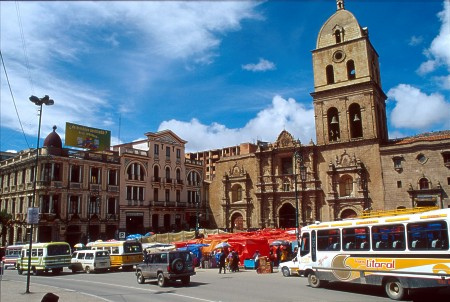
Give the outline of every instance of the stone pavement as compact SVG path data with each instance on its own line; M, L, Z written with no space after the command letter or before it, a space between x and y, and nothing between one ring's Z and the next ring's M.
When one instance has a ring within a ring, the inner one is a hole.
M52 293L58 296L59 298L58 302L77 302L81 301L86 302L104 302L109 300L83 293L50 286L42 285L34 283L30 283L30 293L25 293L26 289L26 282L10 280L7 276L3 275L0 284L0 302L41 302L43 297L48 293Z

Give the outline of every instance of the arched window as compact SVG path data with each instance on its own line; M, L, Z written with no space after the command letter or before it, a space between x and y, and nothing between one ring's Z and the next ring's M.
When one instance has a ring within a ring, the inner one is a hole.
M350 134L351 138L358 138L363 137L362 121L361 110L359 104L355 103L354 103L349 106L349 111L350 130Z
M159 181L159 167L156 165L155 164L153 171L154 169L154 173L153 173L155 181Z
M421 178L419 181L419 186L420 190L430 189L429 188L429 182L427 178Z
M352 80L356 78L356 74L354 62L353 60L349 60L347 63L347 76L349 80Z
M133 163L131 164L130 164L127 170L127 179L130 180L137 180L144 181L145 171L143 167L143 166L137 163Z
M326 68L326 72L327 84L333 84L334 82L334 70L332 65L328 65Z
M190 171L192 172L189 172L187 180L188 181L188 185L193 186L199 186L201 181L200 175L196 172L194 171Z
M329 141L332 142L339 141L340 139L339 117L337 108L333 107L332 107L327 110L328 123L328 127Z
M170 168L168 167L166 167L165 172L165 176L166 180L170 179Z
M176 178L177 182L181 180L181 174L180 169L177 169L176 172Z
M348 175L345 175L340 179L339 184L339 189L340 197L348 197L352 196L353 190L353 181L352 177Z
M231 202L235 202L242 201L243 199L243 190L241 186L242 185L236 184L232 187L231 192Z
M336 29L334 34L335 34L336 43L340 43L342 42L341 31L338 29Z

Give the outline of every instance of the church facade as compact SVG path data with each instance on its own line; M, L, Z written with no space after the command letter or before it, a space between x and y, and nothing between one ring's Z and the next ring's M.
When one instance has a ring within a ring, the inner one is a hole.
M362 28L352 13L345 9L343 1L337 0L337 10L323 25L319 32L316 47L312 52L314 77L314 90L311 94L315 113L316 143L303 144L286 131L282 131L274 143L242 144L233 148L188 154L190 158L201 160L205 163L205 178L209 184L210 206L218 227L234 230L271 227L294 227L320 221L338 220L356 216L366 211L388 210L426 206L449 207L450 173L450 131L423 134L413 137L389 141L387 128L386 107L386 96L382 89L378 55L370 41L367 28Z

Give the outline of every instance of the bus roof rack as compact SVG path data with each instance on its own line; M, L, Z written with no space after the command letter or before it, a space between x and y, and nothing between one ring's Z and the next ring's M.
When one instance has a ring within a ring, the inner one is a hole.
M435 206L433 207L424 207L406 208L391 210L381 210L373 211L375 210L363 211L363 213L357 218L372 218L376 217L393 216L409 214L412 214L425 212L439 209L440 208Z

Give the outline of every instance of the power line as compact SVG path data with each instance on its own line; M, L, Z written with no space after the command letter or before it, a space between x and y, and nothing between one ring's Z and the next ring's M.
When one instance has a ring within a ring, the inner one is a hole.
M0 51L0 56L4 70L8 85L13 102L14 106L19 122L21 129L25 139L26 145L27 143L28 148L30 148L23 128L17 108L14 96L12 90L8 75L6 69L5 62L4 64L3 56L1 50Z
M32 93L34 94L34 87L30 69L30 67L27 50L25 39L22 22L21 23L21 18L19 6L19 2L17 1L15 1L16 9L19 25L21 38L22 42L22 46L24 54L25 60L25 64L28 72L28 76L31 88Z

